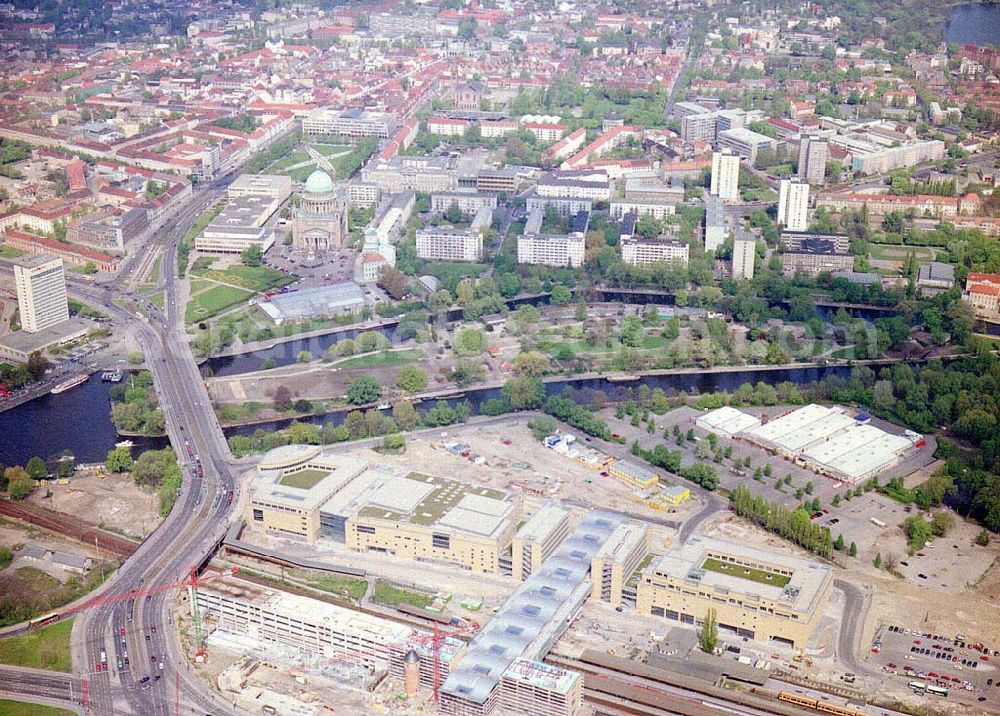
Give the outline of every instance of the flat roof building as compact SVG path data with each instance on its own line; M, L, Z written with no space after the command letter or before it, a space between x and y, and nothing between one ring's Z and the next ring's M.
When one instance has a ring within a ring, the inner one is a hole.
M576 268L583 264L585 256L585 234L578 232L566 234L525 233L518 236L517 243L517 263L522 264L536 264L560 267L569 267Z
M540 568L543 562L550 556L569 533L569 512L554 502L547 502L518 530L513 539L511 547L512 563L512 576L522 582Z
M501 678L501 703L508 712L526 716L574 716L582 710L583 680L578 673L538 661L518 658L513 661Z
M762 641L772 641L800 648L805 646L822 619L832 591L833 577L831 567L809 560L696 535L645 569L637 586L637 609L640 614L656 616L691 626L699 626L710 609L715 610L720 633Z
M17 293L22 331L29 333L36 333L65 322L69 320L68 302L64 266L61 258L45 254L34 254L15 258L12 263L14 267L14 279Z
M729 438L760 425L760 419L729 406L725 406L696 417L695 421L697 426L712 433Z
M254 174L241 174L227 187L227 195L231 198L246 196L267 196L278 200L279 205L290 197L292 190L292 180L290 176L282 175Z
M329 450L297 450L280 448L265 455L252 482L246 520L251 527L273 535L314 543L324 538L343 543L352 550L402 555L416 560L450 562L474 571L496 574L500 572L500 558L513 538L520 513L520 497L511 493L432 476L389 465L372 465Z
M590 512L543 565L523 583L499 609L492 620L474 637L465 656L441 687L440 709L445 714L461 716L491 716L504 706L501 684L505 674L518 659L540 662L562 635L590 593L590 568L592 559L625 519L614 513Z
M454 261L479 261L483 255L483 241L482 234L471 229L449 229L432 226L416 231L416 249L418 258L431 260Z
M321 317L329 317L358 312L365 306L363 290L355 282L344 282L336 284L302 289L297 291L275 295L265 302L259 303L258 307L277 325L283 325L287 323L296 323Z
M649 540L646 525L636 522L626 522L619 525L591 561L591 598L609 603L615 608L622 607L625 602L624 593L626 583L648 553ZM634 606L634 598L628 601Z
M199 251L210 253L239 253L251 246L257 246L265 253L274 243L274 231L266 223L282 202L276 197L258 194L242 194L229 199L223 209L209 224L195 240L195 248Z

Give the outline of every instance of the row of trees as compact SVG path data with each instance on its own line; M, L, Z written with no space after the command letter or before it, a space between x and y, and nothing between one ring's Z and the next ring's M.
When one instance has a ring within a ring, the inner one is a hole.
M753 495L745 485L740 484L730 494L730 501L736 514L822 557L829 557L833 552L834 544L829 530L813 523L808 512L802 508L791 510L777 503L770 502L762 497Z

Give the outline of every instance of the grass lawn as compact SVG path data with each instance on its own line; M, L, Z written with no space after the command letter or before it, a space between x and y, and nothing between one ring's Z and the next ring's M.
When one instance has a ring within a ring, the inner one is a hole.
M763 584L784 587L790 581L790 577L739 565L723 562L713 558L707 558L701 567L707 570L736 577Z
M11 259L24 255L27 252L5 245L0 245L0 258Z
M160 310L163 311L164 309L164 292L158 292L147 296L148 300Z
M210 207L199 216L197 220L188 230L184 236L184 243L191 243L211 222L220 213L226 204L226 200L222 200Z
M72 716L77 712L55 707L24 702L0 699L0 713L4 716Z
M307 469L295 473L283 476L279 482L282 485L303 489L310 489L330 473L322 470Z
M310 147L320 154L328 157L332 155L348 152L351 150L351 146L328 144L314 144Z
M22 636L0 640L0 663L26 667L67 672L71 672L70 637L73 621L66 620Z
M204 320L213 316L236 304L247 301L253 294L249 291L228 286L219 285L192 296L186 308L186 322L192 323Z
M364 595L367 589L367 581L363 579L358 579L343 577L336 577L328 576L309 582L310 586L326 592L347 598L354 602L360 602Z
M267 170L271 173L277 173L297 164L311 160L309 154L304 150L297 150L276 162Z
M389 606L395 606L406 604L420 608L426 608L434 601L431 596L409 590L398 588L389 583L380 580L376 583L373 594L372 599L377 603Z
M193 274L202 278L235 286L257 292L261 292L291 284L295 279L287 274L266 266L252 267L241 265L232 265L223 271L217 270L192 270Z
M420 361L426 358L424 351L416 349L408 349L406 350L382 351L346 359L335 363L337 368L351 368L402 365Z
M933 261L936 255L936 250L932 247L900 245L894 244L878 244L872 243L870 246L870 257L877 260L894 261L904 261L907 255L912 253L917 261Z

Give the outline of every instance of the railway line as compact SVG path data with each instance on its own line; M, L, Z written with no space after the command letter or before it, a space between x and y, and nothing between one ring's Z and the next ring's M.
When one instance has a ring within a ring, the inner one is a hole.
M90 545L95 545L99 549L110 553L122 560L127 559L139 548L138 544L123 537L109 533L92 524L71 515L53 510L28 502L15 502L8 500L0 500L0 514L33 524Z

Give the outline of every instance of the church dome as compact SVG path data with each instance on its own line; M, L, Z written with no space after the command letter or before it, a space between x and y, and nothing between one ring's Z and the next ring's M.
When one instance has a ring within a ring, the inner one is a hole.
M324 171L318 169L310 174L305 183L305 193L312 194L325 194L334 191L334 183L330 176Z

